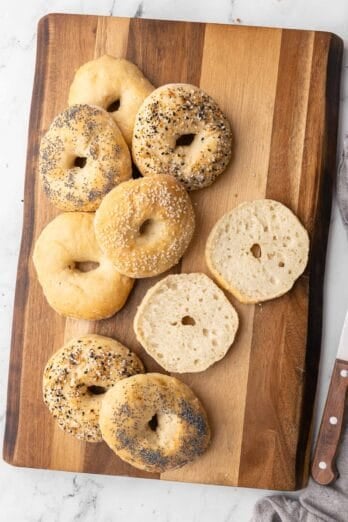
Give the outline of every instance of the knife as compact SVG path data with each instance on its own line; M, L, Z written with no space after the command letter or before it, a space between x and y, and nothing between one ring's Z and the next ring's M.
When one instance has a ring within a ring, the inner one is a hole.
M318 437L312 465L312 476L315 481L322 485L327 485L334 481L338 475L337 469L335 463L335 459L342 431L344 419L345 402L348 386L348 313L347 311L340 339L339 346L335 362L321 424Z
M348 224L348 135L344 138L343 149L341 156L340 162L338 167L337 186L337 196L338 204L342 217L343 223L347 228Z

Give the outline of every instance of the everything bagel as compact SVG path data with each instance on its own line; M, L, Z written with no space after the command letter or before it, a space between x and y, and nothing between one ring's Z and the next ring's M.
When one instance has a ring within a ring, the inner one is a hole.
M187 190L195 190L209 186L225 169L230 160L232 148L232 136L229 123L216 102L208 95L196 86L185 84L169 84L160 87L151 93L146 99L139 110L135 122L132 146L133 158L143 176L150 176L154 174L170 174L183 184Z

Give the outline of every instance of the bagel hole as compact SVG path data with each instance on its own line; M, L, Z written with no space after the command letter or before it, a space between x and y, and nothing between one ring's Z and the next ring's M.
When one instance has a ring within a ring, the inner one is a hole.
M106 112L115 112L119 110L120 106L120 99L116 99L118 100L115 100L109 104L106 110L108 111Z
M82 157L76 156L78 157L75 157L73 165L75 167L82 168L80 169L84 168L87 162L87 158L86 157Z
M251 246L250 250L253 256L258 259L259 258L261 257L261 248L259 244L256 243Z
M189 325L193 326L197 323L195 321L192 317L188 316L184 316L181 320L182 325Z
M87 391L92 395L99 395L104 394L107 390L107 389L101 386L93 385L87 387Z
M98 268L101 265L97 262L89 261L84 261L80 262L75 262L75 264L74 268L79 271L82 272L89 272L94 270Z
M152 219L148 219L144 221L140 227L139 230L140 235L147 235L151 233L151 229L153 228L154 222Z
M135 164L132 164L132 178L135 179L141 178L142 176L138 168L137 168Z
M150 420L148 423L149 426L151 430L155 432L157 429L158 425L158 421L157 414L155 414Z
M187 146L191 145L195 137L195 134L189 133L191 134L184 134L178 137L176 141L176 147L183 146Z

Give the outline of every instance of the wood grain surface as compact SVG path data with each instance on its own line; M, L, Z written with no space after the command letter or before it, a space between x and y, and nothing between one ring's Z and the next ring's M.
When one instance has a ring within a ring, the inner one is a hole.
M307 482L310 432L320 350L323 278L331 201L331 187L335 169L337 116L342 42L330 33L105 17L51 14L41 20L38 29L37 59L30 122L25 191L24 220L14 312L4 459L12 465L250 487L295 490ZM242 305L232 299L239 313L241 326L235 343L225 358L205 372L179 376L199 395L207 410L213 433L212 445L203 457L181 469L158 475L141 472L122 462L103 444L84 444L65 434L56 425L41 401L41 373L49 356L72 336L92 332L115 337L138 353L149 371L160 369L136 341L132 327L135 310L146 291L158 278L138 281L124 309L112 319L98 322L77 321L60 317L47 305L35 275L31 258L34 242L42 229L57 213L40 188L37 175L39 142L54 116L66 106L69 87L76 69L85 62L105 53L125 57L136 63L155 86L170 82L188 82L199 85L217 100L231 122L234 135L234 155L230 166L212 187L192 194L197 217L197 230L190 248L174 272L207 271L203 255L206 238L212 226L221 215L244 200L267 197L277 199L291 208L307 228L311 238L311 254L308 269L286 296L261 305Z

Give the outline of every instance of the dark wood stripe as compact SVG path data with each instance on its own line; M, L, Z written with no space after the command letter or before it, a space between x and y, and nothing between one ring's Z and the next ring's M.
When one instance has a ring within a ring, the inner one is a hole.
M311 442L310 437L319 365L319 354L321 346L323 293L326 253L330 221L332 194L332 189L336 174L336 158L338 115L338 104L334 104L331 100L339 100L340 78L340 70L343 52L343 42L337 36L324 33L316 33L314 42L315 56L312 66L306 134L302 168L303 174L300 187L299 212L306 217L307 222L319 223L319 219L322 226L314 226L311 238L311 252L309 270L310 274L309 289L309 305L308 328L303 401L299 431L300 437L296 459L296 466L297 488L304 487L308 477ZM319 71L326 67L327 72L326 76L325 107L323 115L325 121L321 128L326 132L322 136L318 125L322 123L315 116L322 92L318 87L319 80L323 81ZM308 194L307 181L310 177L320 180L317 189L317 197L312 199L313 205L306 195ZM313 158L312 149L322 151L321 157ZM318 169L324 172L322 176L315 176ZM321 140L320 144L314 144L312 140ZM310 209L306 215L305 208Z
M132 19L130 23L128 45L127 58L138 65L156 87L166 83L184 82L199 85L204 41L205 24L197 23L175 22L164 21L160 23L156 20Z
M37 137L40 133L40 125L43 107L42 102L44 90L44 81L47 71L47 55L49 43L49 19L46 15L38 24L36 63L29 124L27 158L26 166L24 210L22 237L18 265L12 329L11 350L9 372L10 378L8 382L6 424L3 449L3 457L6 462L13 463L18 429L20 396L19 386L21 381L24 326L29 282L28 263L33 235L35 216L35 167L37 163L38 151Z
M306 101L302 98L308 95L308 76L306 72L311 55L310 51L314 33L303 31L299 32L283 30L282 37L274 112L266 193L266 197L280 201L295 212L297 211L297 194L293 187L298 187L298 178L294 168L296 168L295 154L300 156L303 143L301 134L304 124L303 106ZM297 164L301 164L301 157L297 158Z
M137 64L155 86L159 86L163 84L183 82L199 85L200 81L205 29L205 24L195 23L173 22L166 21L160 23L154 20L132 19L130 23L128 39L127 58ZM136 303L139 304L146 290L156 282L161 279L163 275L144 281L134 291L132 297L135 313ZM146 355L145 362L148 369L163 372L162 368L155 363L152 358ZM139 344L135 341L132 347L144 358L144 352ZM181 271L181 262L169 272L176 273ZM129 307L120 313L131 314ZM125 336L129 346L129 331L126 331Z
M266 483L276 483L279 489L295 489L295 471L290 464L294 465L298 442L298 432L301 392L304 370L304 346L307 330L307 306L308 278L304 275L295 285L290 293L280 298L255 307L252 342L250 360L241 457L239 475L239 485L244 486L252 482L256 487ZM296 178L292 185L293 155L303 143L298 133L303 125L303 93L307 92L307 80L304 71L311 57L313 33L288 31L284 30L282 35L273 122L270 157L267 181L266 197L278 200L296 211L297 207Z

